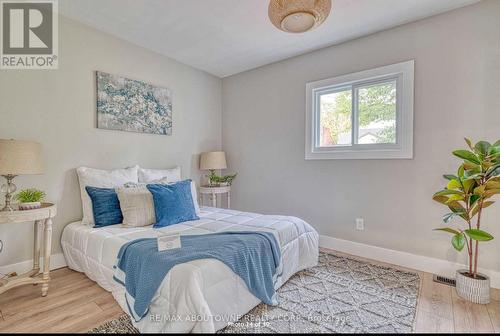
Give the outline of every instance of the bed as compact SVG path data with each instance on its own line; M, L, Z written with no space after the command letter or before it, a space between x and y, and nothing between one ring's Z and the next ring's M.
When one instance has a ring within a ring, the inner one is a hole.
M276 285L282 286L294 273L317 264L319 249L319 237L317 232L306 222L296 217L263 215L232 210L207 207L202 207L199 220L186 222L159 229L150 227L128 228L118 225L96 228L77 222L67 225L63 231L61 243L68 266L75 271L83 272L107 291L111 292L124 311L128 313L124 293L124 287L113 280L113 269L119 249L125 243L134 239L155 237L168 234L204 234L227 231L271 231L278 238L282 255L283 272ZM149 314L135 325L141 333L152 332L214 332L237 320L261 302L250 293L242 279L231 271L224 263L213 259L203 259L175 266L164 279L151 304Z

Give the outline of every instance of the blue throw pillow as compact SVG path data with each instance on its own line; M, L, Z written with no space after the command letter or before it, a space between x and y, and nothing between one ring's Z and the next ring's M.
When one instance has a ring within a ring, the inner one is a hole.
M163 227L191 220L198 220L199 218L196 214L191 192L191 180L186 180L175 183L169 184L148 184L147 186L148 190L152 193L156 215L156 221L155 228Z
M118 199L116 191L112 188L102 188L86 186L86 190L90 197L92 202L93 213L94 217L95 227L102 227L110 225L119 224L123 223L123 216L120 207L119 199Z

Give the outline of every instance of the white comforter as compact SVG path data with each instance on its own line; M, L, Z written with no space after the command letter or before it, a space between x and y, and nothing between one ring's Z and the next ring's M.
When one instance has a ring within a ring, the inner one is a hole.
M124 288L112 279L113 269L118 251L123 244L131 240L168 234L204 234L225 231L237 231L262 230L274 232L279 239L282 254L283 274L278 281L279 287L288 280L294 273L317 264L319 244L317 232L308 224L299 218L286 216L269 216L224 209L202 207L200 220L187 222L160 229L150 227L134 228L127 228L117 225L100 228L92 228L77 222L67 225L62 236L62 246L69 268L83 272L102 287L111 292L124 311L128 313L124 295ZM150 314L134 325L142 332L214 332L235 321L258 304L259 300L248 291L243 280L220 261L212 259L203 259L175 266L168 274L156 294L150 307Z

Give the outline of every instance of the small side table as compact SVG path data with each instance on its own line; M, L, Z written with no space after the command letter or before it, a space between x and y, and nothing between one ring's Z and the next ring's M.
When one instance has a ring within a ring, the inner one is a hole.
M211 187L207 186L204 186L199 188L199 203L203 205L203 195L210 195L211 197L212 205L213 207L217 207L217 195L222 194L227 194L227 208L230 209L230 191L231 187L229 186Z
M49 274L50 270L51 243L52 237L52 218L56 216L57 212L57 208L55 204L49 203L42 203L42 207L39 209L16 211L12 211L0 212L0 224L21 223L23 222L34 221L34 242L33 265L33 269L26 273L16 276L4 279L0 279L0 294L12 288L29 284L42 284L42 296L46 296L48 291L50 278ZM43 228L43 250L44 256L43 271L40 277L40 236Z

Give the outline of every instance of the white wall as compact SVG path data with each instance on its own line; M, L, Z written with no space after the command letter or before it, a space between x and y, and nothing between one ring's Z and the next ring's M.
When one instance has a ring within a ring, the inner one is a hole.
M48 200L56 202L60 209L54 223L53 253L60 252L60 235L65 224L82 218L79 192L75 168L82 165L100 168L118 168L137 164L151 168L162 168L178 165L182 166L183 176L197 178L197 154L203 151L217 149L221 147L221 80L213 76L62 17L59 29L59 69L47 71L12 71L0 70L0 138L16 138L36 140L43 144L46 173L42 176L21 176L15 180L19 188L30 186L40 188L48 193ZM173 92L173 136L152 135L95 129L96 98L95 75L96 70L117 74L170 88ZM32 252L32 223L0 225L0 237L4 242L4 252L0 254L0 266L30 259Z
M227 154L230 170L238 172L232 199L235 208L243 210L294 215L304 218L324 235L451 261L465 262L465 254L459 255L452 250L448 235L431 231L441 224L441 217L447 210L431 199L433 193L444 186L443 173L454 172L460 162L451 156L451 151L464 146L462 138L498 140L500 136L500 1L486 1L474 5L349 42L310 53L223 79L223 147ZM413 160L342 160L304 161L305 86L307 82L400 62L415 59L415 131ZM483 267L500 271L500 236L500 206L485 211L484 227L498 237L496 241L482 244L481 255ZM356 217L365 217L365 231L355 231Z

